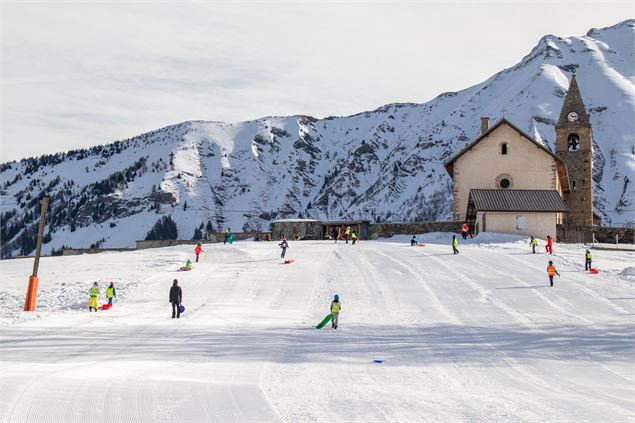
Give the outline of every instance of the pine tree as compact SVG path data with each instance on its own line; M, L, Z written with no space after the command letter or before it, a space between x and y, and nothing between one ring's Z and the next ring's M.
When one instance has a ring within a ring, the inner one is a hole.
M183 210L186 211L187 209L187 201L184 201L184 203Z

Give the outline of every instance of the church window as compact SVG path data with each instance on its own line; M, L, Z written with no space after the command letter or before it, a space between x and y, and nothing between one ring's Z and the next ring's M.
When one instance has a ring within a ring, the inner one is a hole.
M501 154L503 155L507 155L508 151L508 148L507 143L503 143L502 145L501 143Z
M509 179L505 178L504 178L500 180L499 184L501 188L509 188L510 184L510 183Z
M567 146L568 144L568 151L572 152L574 151L578 151L580 146L580 143L578 134L573 133L568 136Z

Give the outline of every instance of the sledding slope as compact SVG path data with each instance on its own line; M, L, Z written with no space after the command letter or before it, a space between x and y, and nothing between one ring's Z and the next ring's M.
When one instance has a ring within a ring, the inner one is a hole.
M283 266L275 243L238 242L231 246L210 245L205 248L207 257L190 272L174 272L192 253L190 246L132 252L42 259L39 312L27 315L14 310L20 307L31 260L0 261L0 320L2 327L0 390L0 422L126 422L149 421L216 422L451 421L489 422L504 421L632 421L635 417L635 390L633 317L635 302L633 252L595 251L594 256L599 275L585 275L578 259L583 256L583 246L556 246L555 263L562 276L548 289L545 272L547 255L530 255L525 240L493 244L460 245L461 255L451 255L446 233L425 237L426 247L409 247L407 237L349 245L307 241L291 242L287 255L296 262ZM93 280L117 282L119 299L111 311L88 314L86 293ZM180 280L187 310L180 320L171 320L168 289L174 277ZM313 328L325 316L333 293L341 296L340 329Z

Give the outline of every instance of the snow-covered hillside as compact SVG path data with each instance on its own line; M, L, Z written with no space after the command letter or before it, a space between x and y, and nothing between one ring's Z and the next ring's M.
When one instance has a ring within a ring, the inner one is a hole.
M325 241L293 241L287 254L296 262L283 266L275 242L239 242L232 245L209 244L201 262L190 272L174 271L194 254L191 246L67 257L45 257L40 264L40 289L36 313L21 312L32 259L0 260L0 328L0 421L5 422L364 422L632 422L635 418L635 386L633 314L635 310L633 264L635 253L594 250L594 264L601 273L594 275L583 272L584 245L555 245L555 255L531 254L526 238L484 236L495 243L460 242L460 255L452 256L448 233L424 235L425 247L410 247L406 236L355 245ZM106 285L114 280L119 288L113 310L88 313L88 290L95 280L100 282L102 304ZM313 328L328 312L335 293L340 295L342 308L338 330ZM173 278L178 278L186 310L179 320L172 319L168 295ZM554 260L561 277L550 288L546 272L547 259Z
M571 75L575 73L594 128L594 204L604 223L619 224L635 222L635 140L634 136L635 90L634 51L635 21L629 20L608 28L590 30L586 36L562 38L546 35L521 62L470 88L441 95L424 104L393 104L352 116L317 119L308 116L270 117L242 123L195 121L181 123L109 145L0 165L2 257L29 253L34 249L39 200L46 192L53 199L44 253L66 246L81 247L97 244L106 247L131 246L136 239L143 239L161 215L170 215L177 222L179 238L191 238L202 224L202 234L229 226L235 230L266 229L272 219L294 217L362 218L379 221L442 220L451 217L451 181L442 164L480 133L480 116L488 116L495 121L504 116L554 150L555 125Z

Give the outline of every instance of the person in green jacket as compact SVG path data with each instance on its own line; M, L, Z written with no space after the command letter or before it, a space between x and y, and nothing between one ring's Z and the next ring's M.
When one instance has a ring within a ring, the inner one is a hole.
M532 246L532 250L533 254L536 254L536 248L538 245L537 241L534 236L531 236L530 243L531 248Z
M457 254L459 253L458 246L458 240L455 235L453 235L452 244L453 250L453 254Z
M341 309L341 305L339 301L339 295L336 294L331 304L332 326L333 329L337 329L338 325L338 321L339 313Z
M90 311L91 313L93 309L96 313L98 309L98 303L99 291L98 282L94 282L94 283L89 292L90 296L89 309L89 313Z
M585 258L585 270L590 270L592 267L592 255L591 251L587 249L586 251Z
M113 299L113 297L116 297L116 290L114 284L114 282L111 282L109 287L107 288L106 292L106 296L108 300L108 304L111 305L112 305Z

